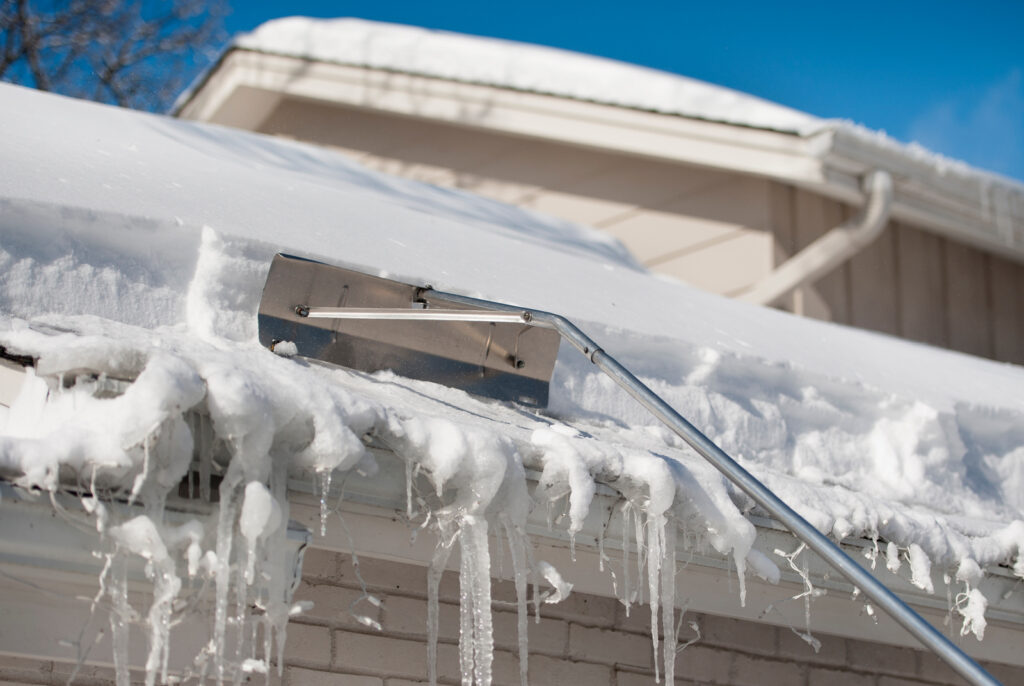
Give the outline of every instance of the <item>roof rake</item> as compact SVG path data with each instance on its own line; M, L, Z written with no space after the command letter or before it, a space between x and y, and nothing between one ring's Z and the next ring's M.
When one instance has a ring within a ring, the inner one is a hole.
M367 372L390 369L401 375L456 387L478 395L535 406L545 406L560 339L566 340L780 523L865 594L926 647L974 686L999 686L999 682L829 539L790 507L573 324L561 315L433 290L430 286L416 286L278 253L272 263L259 308L259 342L272 349L286 341L294 344L300 356Z

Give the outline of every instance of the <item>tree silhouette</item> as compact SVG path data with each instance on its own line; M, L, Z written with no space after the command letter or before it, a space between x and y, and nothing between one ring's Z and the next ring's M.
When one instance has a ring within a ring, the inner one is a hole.
M212 61L226 37L222 23L227 10L225 0L0 0L0 79L76 97L152 111L166 111L177 96L202 67Z

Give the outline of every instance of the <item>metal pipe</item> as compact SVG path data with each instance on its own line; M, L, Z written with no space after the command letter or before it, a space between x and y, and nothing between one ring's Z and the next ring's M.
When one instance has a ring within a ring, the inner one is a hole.
M505 313L499 313L492 310L422 309L318 307L309 307L301 305L295 308L296 314L301 317L331 319L384 320L411 321L457 321L498 323L502 322L527 324L529 320L522 311Z
M814 282L850 258L875 240L885 227L889 217L893 193L893 183L890 175L883 171L875 171L866 177L864 187L867 196L863 210L857 216L830 230L754 284L749 291L739 295L738 299L761 305L772 305L803 284Z
M868 571L843 552L840 547L808 522L624 367L570 321L562 316L542 311L526 310L533 325L552 328L681 438L739 488L873 601L926 647L974 686L1000 686L998 682L971 658L900 599ZM432 290L427 292L428 298L509 312L524 312L523 308Z

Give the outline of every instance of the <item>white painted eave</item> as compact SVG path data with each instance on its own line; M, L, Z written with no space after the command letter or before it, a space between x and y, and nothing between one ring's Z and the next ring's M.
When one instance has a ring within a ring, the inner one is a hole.
M1018 261L1024 261L1024 185L956 163L936 168L934 155L916 154L911 148L876 138L848 124L824 122L821 130L803 135L645 111L549 95L343 64L328 63L237 48L230 50L176 110L177 116L255 130L283 99L303 99L336 106L377 110L389 114L427 119L506 134L769 178L858 206L864 201L860 179L873 168L891 172L895 182L893 218Z

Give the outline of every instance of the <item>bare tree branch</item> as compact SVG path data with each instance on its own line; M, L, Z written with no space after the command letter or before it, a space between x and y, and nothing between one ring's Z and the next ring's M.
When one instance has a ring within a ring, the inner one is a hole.
M227 10L225 0L0 0L0 79L75 96L141 109L156 111L166 110L175 97L213 56L225 39L223 20Z

